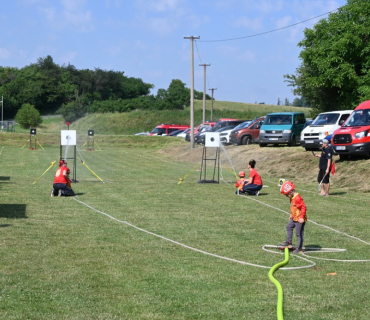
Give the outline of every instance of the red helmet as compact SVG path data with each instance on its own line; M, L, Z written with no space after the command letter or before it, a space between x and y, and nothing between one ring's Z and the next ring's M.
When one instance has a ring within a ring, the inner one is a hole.
M287 181L285 182L284 182L280 189L281 193L282 194L286 195L287 194L290 192L295 189L295 185L291 181Z
M244 171L240 171L239 173L239 177L243 178L244 176L245 178L245 172Z
M63 166L64 164L65 162L66 164L65 160L60 160L59 163L59 167Z

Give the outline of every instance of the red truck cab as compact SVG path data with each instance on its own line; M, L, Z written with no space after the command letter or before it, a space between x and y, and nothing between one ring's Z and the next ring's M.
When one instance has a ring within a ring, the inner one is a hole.
M335 153L339 154L340 158L344 159L352 155L370 155L370 99L358 105L351 114L342 126L333 133L332 142L332 146Z
M157 135L161 135L163 136L168 135L173 132L180 129L185 130L191 127L187 125L168 124L163 124L156 126L149 134L150 136Z

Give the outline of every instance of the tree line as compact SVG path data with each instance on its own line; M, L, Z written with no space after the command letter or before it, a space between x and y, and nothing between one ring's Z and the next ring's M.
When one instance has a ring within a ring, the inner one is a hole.
M284 76L288 85L292 86L294 94L302 97L313 108L315 114L325 111L345 110L355 108L361 101L370 100L370 0L348 0L346 5L340 7L337 11L330 14L327 19L322 19L311 29L307 28L304 32L304 39L297 44L302 50L299 56L302 62L294 74Z
M172 80L167 89L159 89L156 95L150 94L150 90L154 88L154 84L146 83L141 79L125 76L123 71L103 70L99 68L78 70L71 64L59 66L49 54L46 58L39 58L36 63L20 68L0 66L0 95L4 95L4 113L8 119L14 117L24 105L28 115L32 107L41 114L48 114L57 113L62 114L65 120L72 122L88 113L124 112L136 109L154 109L158 110L173 109L182 109L190 104L190 89L186 88L186 84L177 79ZM195 91L195 99L203 99L203 93ZM210 95L206 95L206 99L211 99Z

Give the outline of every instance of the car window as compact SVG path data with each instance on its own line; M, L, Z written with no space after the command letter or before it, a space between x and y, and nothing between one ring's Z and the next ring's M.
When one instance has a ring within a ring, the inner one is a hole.
M317 116L312 124L313 125L331 125L336 124L339 117L339 113L322 113Z
M292 115L283 115L278 114L274 115L270 115L266 116L266 118L264 122L264 124L273 125L282 125L291 124L292 122Z
M155 128L150 132L152 133L160 135L162 134L166 134L166 129L164 128Z
M354 110L347 120L343 126L347 127L350 126L358 126L369 125L370 123L370 110Z
M243 122L235 127L234 129L236 130L241 129L248 127L251 123L251 121L245 121L247 122Z

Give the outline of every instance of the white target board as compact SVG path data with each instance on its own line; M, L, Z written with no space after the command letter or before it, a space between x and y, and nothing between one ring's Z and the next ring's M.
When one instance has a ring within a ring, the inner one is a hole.
M76 130L61 130L61 145L67 146L76 145Z
M219 147L220 145L220 137L218 132L208 132L206 133L205 134L205 147Z

